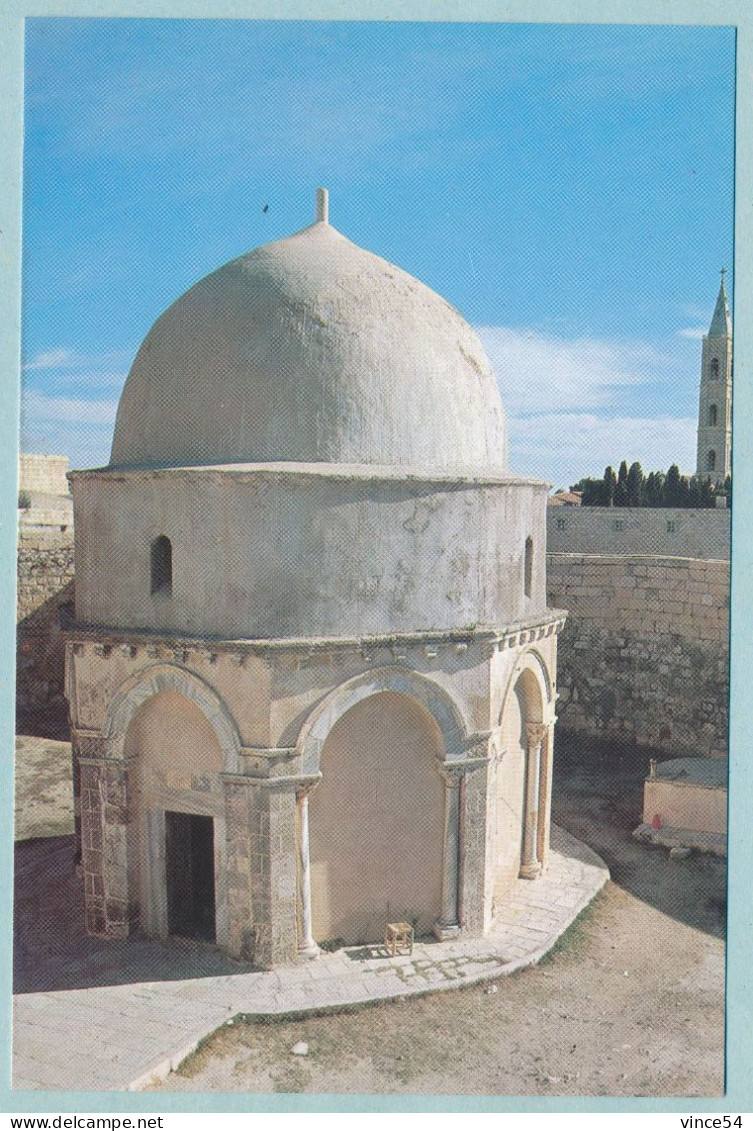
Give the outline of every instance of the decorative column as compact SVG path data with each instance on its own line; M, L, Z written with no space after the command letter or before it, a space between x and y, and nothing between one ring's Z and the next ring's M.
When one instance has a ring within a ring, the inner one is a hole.
M526 746L526 763L524 824L520 878L535 879L540 875L541 863L538 856L538 843L540 784L540 766L541 744L547 732L547 725L539 723L524 723Z
M550 841L553 757L553 741L556 718L553 717L546 727L546 732L541 745L540 784L540 794L538 830L538 856L543 871L548 865Z
M309 828L309 795L317 783L313 783L296 790L297 814L299 914L298 931L298 957L302 959L312 959L318 957L320 950L313 937L312 922Z
M445 785L445 803L443 853L442 902L440 920L434 925L434 934L441 941L456 937L460 932L459 907L460 800L461 776L459 772L445 768L441 772Z

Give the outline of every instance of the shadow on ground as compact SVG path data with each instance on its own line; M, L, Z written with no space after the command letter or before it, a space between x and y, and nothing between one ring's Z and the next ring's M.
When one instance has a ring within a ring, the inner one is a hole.
M726 917L726 861L713 856L694 852L686 860L670 858L668 849L642 843L632 837L633 830L640 824L643 804L643 782L648 773L649 759L667 760L667 754L613 740L602 742L558 731L555 745L552 819L597 851L609 868L612 881L666 915L717 937L724 937Z
M14 993L26 993L158 981L193 979L249 972L253 967L233 961L215 947L190 940L172 938L165 942L136 935L124 940L93 939L85 933L83 881L75 875L73 837L67 836L24 841L17 844L15 854Z
M48 835L60 829L61 814L71 820L70 798L63 812L56 792L49 807L50 826L44 839L24 840L16 844L14 990L23 993L155 981L192 979L245 972L253 968L233 961L212 946L188 940L173 939L163 942L137 935L122 941L89 938L84 931L83 882L74 874L72 837ZM632 831L641 822L643 782L652 751L625 744L589 741L558 733L554 762L553 819L600 854L609 867L613 882L668 916L717 937L724 937L726 901L726 868L723 860L695 853L685 860L670 859L667 850L633 840ZM18 804L24 805L23 789L31 790L34 774L17 776ZM60 761L61 784L70 771L69 759ZM30 745L28 757L43 756ZM350 956L355 960L363 956L356 951Z

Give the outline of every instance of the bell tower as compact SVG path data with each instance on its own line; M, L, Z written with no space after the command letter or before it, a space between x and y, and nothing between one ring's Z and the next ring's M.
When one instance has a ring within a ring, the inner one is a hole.
M702 347L702 368L700 385L696 476L703 479L710 477L713 484L722 483L731 472L731 406L732 384L732 325L725 285L726 269L722 268L720 287L708 335L704 336Z

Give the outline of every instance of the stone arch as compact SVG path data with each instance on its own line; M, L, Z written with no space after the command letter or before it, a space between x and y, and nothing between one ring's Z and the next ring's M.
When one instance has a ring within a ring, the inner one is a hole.
M495 857L494 898L496 907L503 906L517 877L535 878L545 864L548 852L548 836L551 787L551 723L553 716L554 688L544 659L535 648L529 648L519 658L509 678L499 717L500 737L504 753L495 768Z
M548 721L544 716L553 710L554 686L545 659L536 648L530 647L520 656L509 678L499 715L498 724L502 724L510 698L524 672L528 672L531 678L539 688L541 708L538 718L530 716L528 722L539 722ZM537 712L532 702L533 686L527 679L521 687L528 688L527 697L535 716Z
M108 706L103 731L110 744L114 756L121 756L129 725L139 708L151 698L164 691L176 692L195 704L204 715L215 732L222 754L224 772L238 773L241 740L235 723L225 704L212 688L197 676L183 668L168 664L157 664L140 671L119 686Z
M418 934L428 934L441 917L445 824L445 783L442 776L443 741L435 717L416 699L401 692L381 690L352 704L334 723L325 740L321 753L322 779L310 797L310 857L313 938L320 943L336 938L353 945L379 942L387 922L411 921Z
M446 691L432 680L413 671L403 669L383 668L358 676L337 687L317 706L302 727L296 746L301 760L301 773L307 776L319 775L321 751L327 736L339 718L361 701L381 692L395 692L405 696L422 706L433 718L440 730L444 748L444 761L451 762L462 759L470 737L468 728L457 705Z

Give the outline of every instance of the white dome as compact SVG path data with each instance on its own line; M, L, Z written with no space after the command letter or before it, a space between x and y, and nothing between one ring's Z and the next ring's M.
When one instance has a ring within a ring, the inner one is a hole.
M158 319L138 351L119 404L111 456L111 466L207 465L227 463L312 462L400 466L444 470L456 468L506 468L506 441L503 411L493 372L475 333L457 312L437 294L395 266L356 246L323 220L296 234L255 250L231 262L195 284Z

